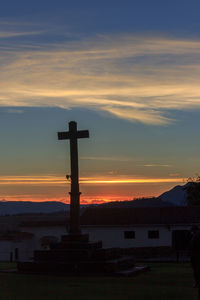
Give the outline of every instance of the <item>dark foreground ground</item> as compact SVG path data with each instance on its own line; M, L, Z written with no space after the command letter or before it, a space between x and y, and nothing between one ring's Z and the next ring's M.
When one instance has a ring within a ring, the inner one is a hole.
M22 275L16 274L0 273L0 299L5 300L25 299L30 300L34 299L63 300L86 300L135 300L198 300L198 291L192 287L193 283L192 271L189 263L156 263L152 264L149 264L152 270L136 277L127 278L101 277L63 277L35 275ZM13 268L13 265L0 264L0 269L9 268L7 267Z

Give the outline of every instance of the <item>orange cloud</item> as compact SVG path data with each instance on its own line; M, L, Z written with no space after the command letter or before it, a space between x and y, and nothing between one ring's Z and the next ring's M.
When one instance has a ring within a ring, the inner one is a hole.
M110 176L106 178L106 176L102 178L94 177L89 177L85 178L85 177L80 178L80 183L83 184L113 184L146 183L178 183L182 182L187 179L179 178L170 178L172 177L166 178L131 178L123 176L122 178L118 177L112 177ZM67 183L69 184L70 182L64 179L60 176L52 176L48 175L50 176L0 176L0 185L64 185Z
M52 46L48 44L35 49L22 48L20 51L14 43L10 52L0 51L0 61L2 61L0 79L1 97L0 95L1 106L27 106L60 107L65 109L77 107L86 107L91 110L102 111L132 122L140 122L153 125L165 125L173 121L173 109L181 110L200 109L200 89L198 80L200 67L199 61L200 55L200 41L177 38L162 38L158 36L112 35L114 36L101 36L85 40L78 40ZM163 59L163 55L169 58L168 65ZM137 57L142 55L146 59L142 61ZM16 33L24 35L26 32ZM0 33L0 37L6 33ZM15 31L11 36L16 35Z

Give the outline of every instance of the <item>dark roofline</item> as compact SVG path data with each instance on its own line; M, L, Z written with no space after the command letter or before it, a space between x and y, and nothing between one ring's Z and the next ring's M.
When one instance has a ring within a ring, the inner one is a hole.
M85 210L81 216L81 226L116 226L134 226L157 225L161 225L165 226L170 225L181 225L200 224L200 206L186 207L159 207L137 208L126 207L124 208L119 207L115 208L101 207L90 207ZM47 227L60 226L64 227L68 225L68 220L56 221L55 220L49 221L25 221L21 222L20 227Z
M162 224L158 223L146 224L138 224L134 223L121 225L114 224L112 225L108 225L104 224L100 225L81 225L81 228L112 228L116 228L121 227L119 228L134 227L145 227L149 226L156 227L163 227L180 226L189 226L196 225L200 226L200 220L199 222L189 223L178 223Z
M150 225L154 224L161 225L193 224L200 223L200 206L196 207L160 207L138 208L115 208L103 208L99 207L95 208L89 208L85 210L81 217L81 225L85 225L98 226L100 225L105 226L115 226L138 225Z
M10 232L6 233L0 234L0 241L22 240L31 239L34 235L34 234L27 232Z
M45 227L62 226L66 226L68 224L67 220L65 221L58 221L60 220L56 221L52 220L53 221L23 221L18 225L21 227Z

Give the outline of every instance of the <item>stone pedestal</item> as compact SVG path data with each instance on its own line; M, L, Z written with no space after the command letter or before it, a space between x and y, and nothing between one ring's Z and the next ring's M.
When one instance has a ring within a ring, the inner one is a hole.
M102 248L102 242L90 242L88 235L83 235L65 235L61 237L61 242L52 246L51 250L38 250L34 252L34 260L30 262L18 262L18 271L24 273L33 273L54 274L77 275L124 275L122 274L130 275L136 272L133 256L122 256L119 248L114 248L106 249Z

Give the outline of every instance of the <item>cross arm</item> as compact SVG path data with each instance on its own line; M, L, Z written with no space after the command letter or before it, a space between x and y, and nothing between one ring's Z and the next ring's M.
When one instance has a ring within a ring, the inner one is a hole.
M89 138L89 131L87 130L79 130L81 131L77 131L77 138Z
M89 138L89 131L87 130L81 130L74 133L74 132L67 131L69 132L58 132L58 140L63 140L65 139L78 138L76 139L81 138Z
M69 139L70 139L70 133L68 132L59 132L57 133L58 137L58 140Z

